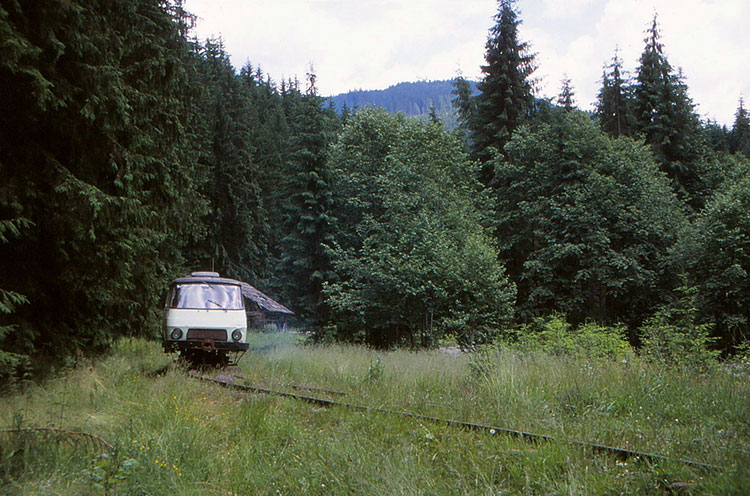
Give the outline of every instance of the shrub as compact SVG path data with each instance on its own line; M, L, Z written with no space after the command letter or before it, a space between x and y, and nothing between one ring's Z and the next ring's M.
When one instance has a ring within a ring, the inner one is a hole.
M696 322L698 311L694 303L697 290L693 287L682 287L677 290L681 297L675 303L662 307L640 328L639 333L642 342L641 355L648 360L670 366L694 368L705 368L716 364L720 352L709 348L716 339L709 336L714 324Z
M516 332L517 340L511 345L522 351L540 351L555 355L565 355L590 358L599 358L622 359L633 355L633 350L626 338L624 327L620 326L610 327L602 326L592 322L586 323L574 328L568 323L563 315L556 314L551 316L536 318L531 324L522 326L520 330Z

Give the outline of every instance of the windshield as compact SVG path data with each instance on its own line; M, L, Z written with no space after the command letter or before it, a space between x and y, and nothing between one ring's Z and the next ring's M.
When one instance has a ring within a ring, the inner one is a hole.
M200 283L192 284L178 284L172 290L169 305L170 308L184 309L212 309L239 310L244 309L240 287L235 285L231 285Z

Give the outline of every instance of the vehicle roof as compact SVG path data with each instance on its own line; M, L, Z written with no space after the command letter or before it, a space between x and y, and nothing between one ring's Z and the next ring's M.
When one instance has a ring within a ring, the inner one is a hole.
M241 282L233 279L226 278L215 276L196 275L188 276L176 279L170 285L183 284L197 283L218 284L225 284L241 286Z

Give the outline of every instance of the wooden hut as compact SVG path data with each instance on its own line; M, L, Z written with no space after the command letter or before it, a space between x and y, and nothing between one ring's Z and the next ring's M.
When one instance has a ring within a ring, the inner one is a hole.
M275 325L278 330L286 332L289 321L294 315L294 313L281 304L275 301L254 287L246 283L242 282L241 289L245 302L247 317L248 329L253 328L259 330L268 324Z

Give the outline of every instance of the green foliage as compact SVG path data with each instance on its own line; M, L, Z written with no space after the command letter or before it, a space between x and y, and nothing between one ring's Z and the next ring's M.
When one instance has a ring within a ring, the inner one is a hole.
M134 470L138 469L138 461L132 458L124 458L122 451L119 447L115 447L112 453L104 453L97 456L94 460L90 469L86 470L84 474L90 481L92 487L106 495L117 494L117 488L119 484L133 474Z
M561 83L561 91L558 97L557 104L562 107L566 110L572 110L575 106L574 97L575 93L570 80L566 74Z
M322 294L324 282L331 279L330 247L333 241L332 226L333 205L328 162L328 147L332 139L330 116L322 110L322 100L314 91L314 75L310 74L310 89L306 95L299 95L297 115L293 122L293 136L290 142L290 151L285 188L287 198L284 204L284 236L281 240L282 251L280 280L282 291L290 306L294 308L298 319L314 328L320 328L328 319L328 309Z
M200 190L210 203L210 209L202 220L207 232L205 238L199 239L189 252L192 266L211 268L225 275L242 280L252 280L266 274L267 241L270 230L259 183L260 169L256 163L255 134L254 125L259 119L259 111L252 97L253 87L247 84L247 77L237 77L221 40L207 40L203 46L197 47L195 85L201 93L191 124L198 156L198 166L203 172Z
M22 376L31 369L28 353L34 347L30 344L18 346L24 339L24 333L17 333L17 326L10 324L3 324L8 316L20 305L29 303L27 298L19 293L0 288L0 385L7 384ZM11 239L21 236L22 230L27 229L32 225L27 219L18 218L14 219L0 219L0 244L11 243ZM21 350L27 353L16 353L6 350L10 349Z
M187 130L192 99L186 88L189 48L181 32L180 10L160 1L140 0L109 2L43 2L3 4L0 28L9 38L10 53L0 60L0 92L8 103L0 117L0 128L13 131L0 133L0 175L4 186L0 195L0 214L27 218L32 224L25 236L0 247L4 267L0 274L0 287L13 287L30 301L12 314L13 323L28 332L23 341L52 356L77 349L96 350L108 347L114 336L126 334L151 335L158 317L158 300L166 279L182 264L181 241L197 234L203 203L195 189L194 165Z
M716 194L696 219L693 230L685 234L680 252L683 262L682 266L690 273L690 280L698 289L696 303L704 316L716 324L714 332L721 340L722 348L727 349L750 338L750 311L746 305L750 295L750 200L750 174L727 185L727 190Z
M501 152L515 129L529 117L534 105L531 76L536 68L534 54L530 53L528 43L519 41L518 36L518 28L521 22L514 9L513 0L501 0L498 4L498 12L495 17L496 24L491 28L486 45L485 58L486 64L481 67L484 76L478 85L479 93L476 97L475 113L461 117L469 120L475 154L485 164L479 177L483 184L488 184L493 180L492 168L488 163L496 152Z
M381 380L383 376L385 368L383 362L380 357L376 357L375 359L371 361L368 371L367 378L369 382L375 382Z
M732 363L737 365L741 367L745 372L750 372L750 341L745 341L735 346L735 352L732 357Z
M659 32L656 15L647 33L646 45L641 56L634 87L635 113L638 131L643 134L647 143L652 146L656 158L661 167L673 181L676 190L686 195L696 208L700 203L692 196L699 180L693 167L699 151L698 140L699 123L680 71L675 74L665 55Z
M738 105L732 130L729 136L729 148L732 153L741 153L746 157L750 158L750 117L744 106L744 100L740 98Z
M715 340L710 335L712 324L698 322L698 310L695 304L697 289L693 287L682 287L677 290L680 298L672 304L661 308L638 330L642 344L640 353L648 360L669 366L682 367L697 369L710 367L716 364L719 352L711 349L711 345Z
M623 326L607 327L589 321L574 328L571 324L567 322L564 315L556 314L551 316L535 318L532 323L522 326L515 332L516 340L509 343L513 348L523 352L543 352L553 355L583 358L603 358L621 360L630 358L635 354L626 337L626 331Z
M522 320L554 312L565 313L574 324L590 319L605 323L623 322L631 326L638 324L647 310L657 305L664 292L672 287L671 274L666 270L667 252L685 221L679 204L665 179L658 171L647 148L626 138L614 140L607 136L582 112L557 110L550 113L549 122L521 128L505 148L506 160L496 162L497 237L509 274L519 287L518 312Z
M612 60L611 64L606 67L602 77L602 86L597 97L595 115L602 129L611 136L616 138L622 136L632 136L635 123L632 108L632 95L622 70L622 62L616 53Z
M458 128L466 140L469 137L464 135L471 131L471 123L475 117L476 109L476 100L473 94L471 83L460 74L453 80L453 88L451 93L454 97L452 101L453 106L458 112Z
M340 337L386 347L394 345L429 346L444 332L453 332L465 343L483 342L499 329L510 314L514 291L496 260L497 254L481 225L483 216L477 207L478 185L473 177L473 167L462 151L462 145L456 138L446 134L440 126L415 122L377 110L366 109L350 117L332 153L334 197L338 200L336 207L336 243L333 248L333 264L338 280L327 286L326 291Z

